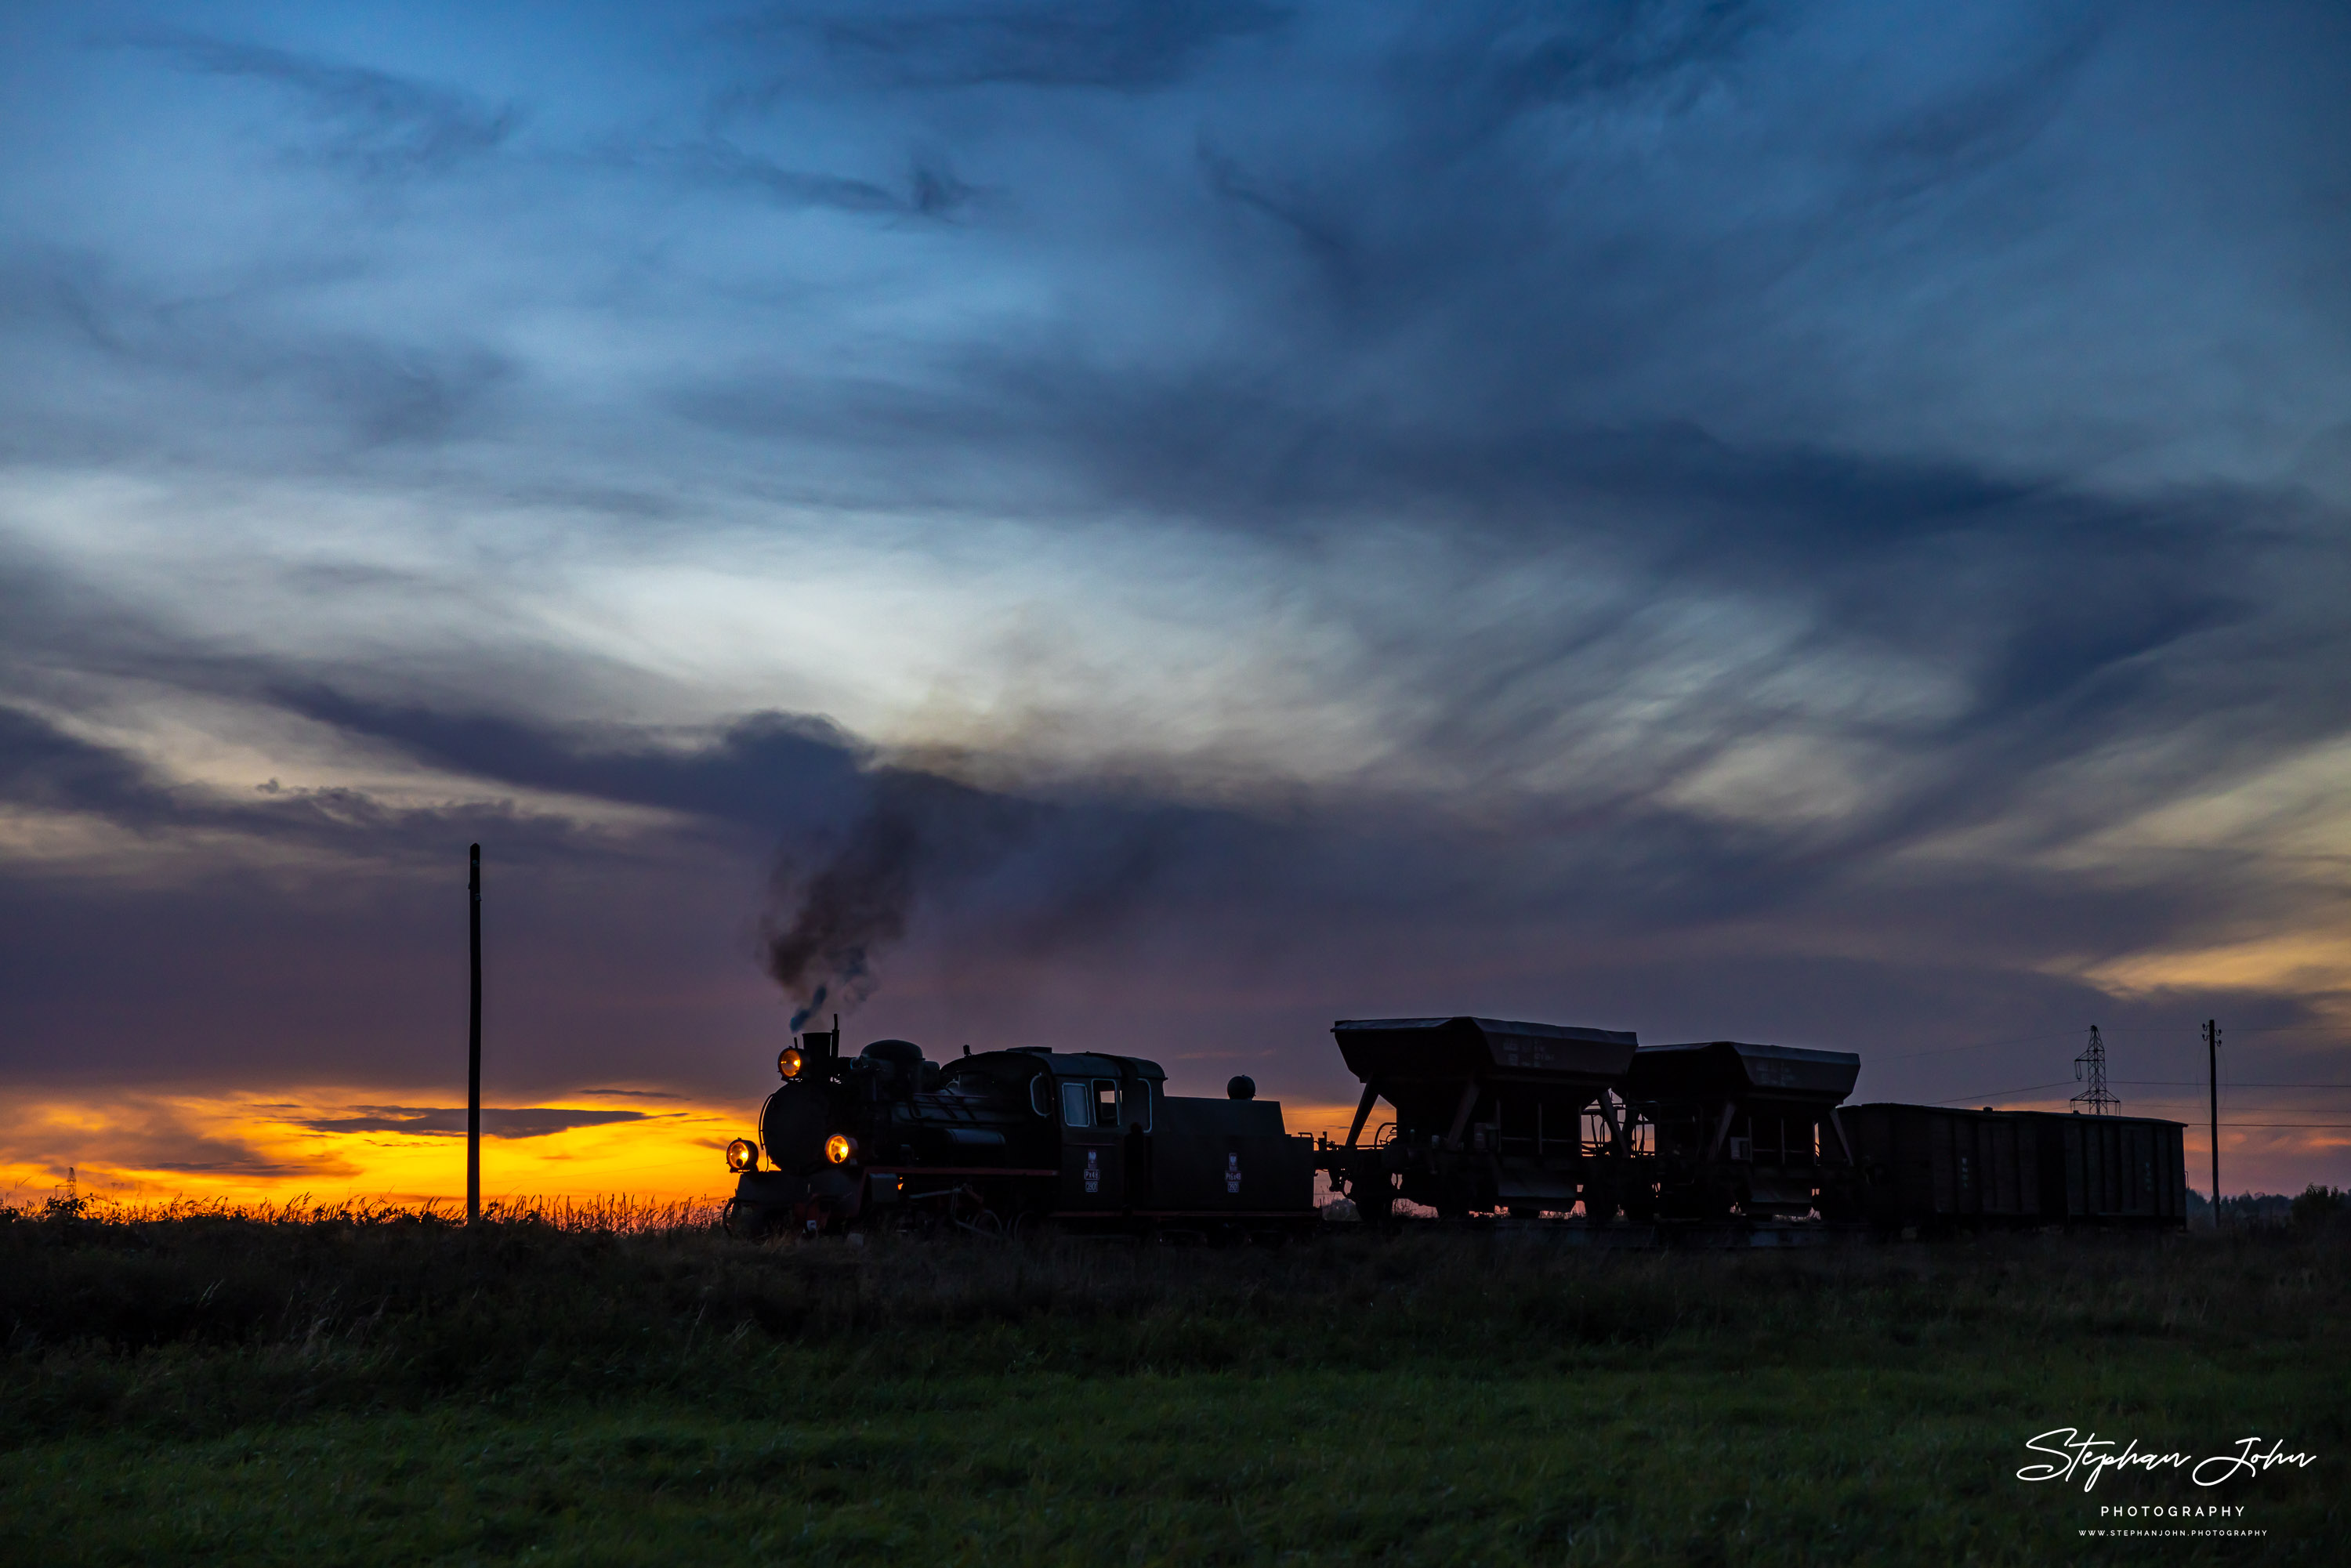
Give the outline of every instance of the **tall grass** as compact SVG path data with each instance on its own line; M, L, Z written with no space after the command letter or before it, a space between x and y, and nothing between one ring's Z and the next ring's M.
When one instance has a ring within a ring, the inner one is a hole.
M275 1203L179 1197L159 1201L121 1201L101 1195L58 1196L23 1208L0 1206L0 1225L26 1221L75 1222L113 1227L151 1227L196 1221L225 1221L257 1227L404 1225L451 1228L465 1223L463 1200L443 1197L409 1200L351 1197L328 1205L303 1194ZM647 1199L622 1195L517 1197L486 1202L483 1218L489 1223L528 1223L563 1230L630 1234L715 1229L722 1225L726 1205L722 1199Z
M706 1207L610 1201L510 1205L468 1228L444 1206L56 1206L0 1223L0 1561L670 1561L736 1542L754 1559L828 1562L1662 1562L2046 1561L2071 1554L2105 1499L2178 1500L2156 1479L2116 1479L2095 1497L2015 1482L2025 1437L2061 1425L2212 1447L2252 1431L2291 1437L2326 1465L2233 1488L2268 1526L2276 1560L2336 1561L2351 1380L2351 1228L2320 1225L2217 1236L2032 1236L1782 1255L1584 1253L1531 1238L1348 1227L1280 1250L954 1241L749 1242L726 1237ZM2243 1562L2242 1542L2179 1543L2166 1560Z
M2212 1237L2029 1237L1805 1253L1720 1255L1586 1253L1534 1239L1472 1237L1410 1227L1390 1238L1346 1228L1298 1247L1224 1252L1104 1243L1029 1249L998 1242L749 1243L725 1236L710 1206L608 1199L505 1206L470 1228L443 1207L370 1204L56 1208L0 1224L0 1437L122 1421L193 1430L312 1408L408 1407L434 1398L612 1395L617 1390L762 1384L780 1396L813 1378L1033 1366L1092 1375L1150 1370L1426 1367L1489 1376L1656 1354L1667 1346L1686 1365L1844 1364L2002 1343L2039 1353L2142 1338L2220 1355L2317 1352L2351 1307L2351 1251L2340 1228Z

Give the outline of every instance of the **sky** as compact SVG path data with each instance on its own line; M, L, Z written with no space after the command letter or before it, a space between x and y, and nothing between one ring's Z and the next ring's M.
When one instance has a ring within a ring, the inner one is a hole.
M462 1189L467 844L484 845L486 1185L495 1194L715 1194L798 1010L946 1053L1031 1043L1152 1056L1195 1094L1246 1071L1305 1128L1342 1124L1356 1092L1326 1032L1335 1018L1467 1013L1859 1051L1862 1100L2064 1107L2092 1024L2126 1113L2203 1120L2207 1018L2221 1026L2224 1190L2351 1181L2351 13L2335 5L924 3L829 5L16 5L0 30L0 1193L221 1197L445 1195Z

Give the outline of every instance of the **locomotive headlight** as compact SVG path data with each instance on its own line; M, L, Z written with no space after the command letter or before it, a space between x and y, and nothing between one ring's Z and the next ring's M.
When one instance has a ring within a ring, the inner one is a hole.
M828 1137L825 1145L826 1157L831 1164L843 1165L855 1158L857 1152L857 1144L853 1138L846 1134L837 1134Z
M753 1168L758 1159L758 1145L748 1140L737 1138L727 1144L726 1154L728 1169L737 1173L747 1172Z
M805 1061L802 1051L795 1047L788 1047L779 1053L778 1069L780 1076L787 1081L795 1080L802 1071Z

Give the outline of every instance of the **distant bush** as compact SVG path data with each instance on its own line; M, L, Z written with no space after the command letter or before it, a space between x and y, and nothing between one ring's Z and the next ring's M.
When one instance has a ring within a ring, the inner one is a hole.
M2344 1215L2351 1196L2343 1189L2313 1183L2291 1201L2292 1222L2298 1226L2315 1226L2337 1222Z
M2231 1228L2282 1227L2289 1222L2292 1200L2284 1195L2265 1193L2245 1193L2222 1197L2219 1208L2220 1225ZM2187 1214L2191 1224L2210 1225L2213 1207L2204 1196L2192 1188L2188 1191Z

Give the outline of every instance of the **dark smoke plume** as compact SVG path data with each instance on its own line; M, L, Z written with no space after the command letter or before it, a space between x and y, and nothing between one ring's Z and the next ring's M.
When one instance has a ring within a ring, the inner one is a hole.
M768 972L798 1003L789 1026L796 1031L828 1001L851 1009L869 997L879 981L872 964L876 952L904 936L914 903L923 894L987 868L1009 848L1028 812L1018 803L929 775L889 769L875 776L873 796L844 842L803 882L798 859L788 852L775 873L778 904L761 922ZM797 906L786 920L781 907L796 896Z

